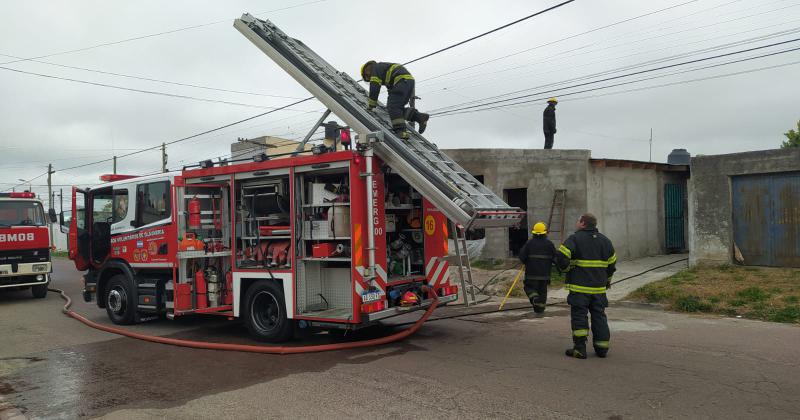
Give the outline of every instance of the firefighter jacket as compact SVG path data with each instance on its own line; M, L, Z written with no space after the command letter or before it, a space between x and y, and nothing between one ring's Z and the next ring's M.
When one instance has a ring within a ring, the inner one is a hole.
M376 106L380 91L381 85L385 86L390 90L399 81L405 79L414 80L410 73L401 64L382 62L378 62L372 65L370 80L369 101L369 106Z
M595 228L588 228L577 231L573 234L559 247L557 255L557 262L560 268L568 270L566 277L566 289L572 292L591 294L604 294L610 282L611 277L615 271L616 255L611 241Z
M555 261L556 251L552 242L544 235L534 235L522 248L519 253L519 260L525 264L525 280L550 281L551 267Z
M555 106L548 105L545 109L543 113L543 129L544 133L553 134L557 132L556 127Z

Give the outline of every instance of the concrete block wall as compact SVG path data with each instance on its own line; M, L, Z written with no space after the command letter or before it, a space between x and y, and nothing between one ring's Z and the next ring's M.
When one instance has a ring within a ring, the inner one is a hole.
M592 163L588 180L588 202L587 211L598 216L598 229L611 239L614 244L618 258L629 259L659 254L663 251L663 213L659 206L659 194L661 178L656 170L650 168L608 167Z
M565 238L573 231L575 220L586 210L586 183L590 154L589 150L498 149L451 149L443 151L473 175L483 175L485 185L501 196L506 189L527 188L528 201L528 230L538 220L547 221L555 189L567 189L567 212L565 218ZM508 246L508 233L506 229L486 229L487 245L483 253L483 258L504 258L511 255Z
M692 157L691 162L692 174L689 183L689 233L690 265L710 263L710 264L731 263L733 259L733 242L731 180L733 176L795 171L800 170L800 148L757 151L733 154Z

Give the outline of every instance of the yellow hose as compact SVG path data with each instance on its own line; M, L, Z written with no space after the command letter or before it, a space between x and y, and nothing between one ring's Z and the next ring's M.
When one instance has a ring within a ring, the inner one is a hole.
M514 281L506 294L499 307L498 310L502 310L503 307L506 301L510 295L512 291L516 285L520 277L524 270L524 266L520 268L520 269L514 280Z

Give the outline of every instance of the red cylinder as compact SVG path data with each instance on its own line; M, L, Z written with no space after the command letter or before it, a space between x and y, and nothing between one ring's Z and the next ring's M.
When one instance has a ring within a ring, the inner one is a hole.
M197 309L203 309L208 307L207 292L207 286L204 274L202 270L198 270L195 274L195 288L197 299Z
M233 283L232 272L229 271L226 275L225 290L223 301L223 305L233 305Z
M190 229L201 229L201 219L200 200L193 196L188 202L188 206L189 220L188 224Z

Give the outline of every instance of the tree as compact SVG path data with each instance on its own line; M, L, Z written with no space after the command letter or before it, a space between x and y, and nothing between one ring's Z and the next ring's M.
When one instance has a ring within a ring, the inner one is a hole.
M797 130L791 129L787 132L783 134L788 139L782 143L781 148L800 147L800 119L797 123Z

